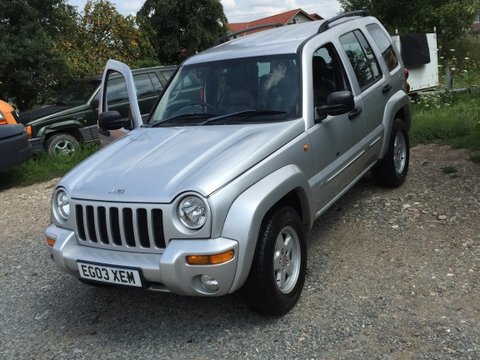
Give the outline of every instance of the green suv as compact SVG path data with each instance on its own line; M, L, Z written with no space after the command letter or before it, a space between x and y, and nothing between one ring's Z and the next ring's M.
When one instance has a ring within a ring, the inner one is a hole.
M34 154L45 151L50 154L71 153L82 143L99 143L99 135L97 127L97 110L100 94L101 75L74 82L63 91L53 103L20 113L20 121L25 125ZM133 70L133 77L137 91L138 101L142 117L147 116L159 95L163 90L167 82L176 70L176 66L160 66ZM112 110L117 110L125 117L129 116L129 106L125 83L122 77L117 77L110 85L108 92L109 99L112 104Z

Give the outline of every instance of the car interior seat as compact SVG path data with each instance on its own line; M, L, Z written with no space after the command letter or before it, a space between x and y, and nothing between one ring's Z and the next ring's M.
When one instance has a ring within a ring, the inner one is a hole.
M276 63L272 63L272 73L262 76L259 87L261 94L261 107L265 110L282 111L289 113L296 110L296 105L298 105L298 86L297 71L294 65L289 61L281 61L281 60Z
M242 70L238 68L229 69L229 73L225 78L226 84L228 88L222 98L220 99L218 108L220 114L228 114L242 111L255 109L255 99L248 89L248 85Z
M319 56L315 56L312 61L313 71L314 102L315 106L319 106L327 104L327 98L329 94L335 91L335 85L333 81L327 78L328 70L327 64L323 58Z

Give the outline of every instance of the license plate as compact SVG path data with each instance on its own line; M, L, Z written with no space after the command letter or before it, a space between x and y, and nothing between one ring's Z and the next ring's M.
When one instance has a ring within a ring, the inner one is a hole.
M79 262L76 263L80 274L80 277L84 279L106 283L123 285L137 287L142 287L142 282L139 270L126 268Z

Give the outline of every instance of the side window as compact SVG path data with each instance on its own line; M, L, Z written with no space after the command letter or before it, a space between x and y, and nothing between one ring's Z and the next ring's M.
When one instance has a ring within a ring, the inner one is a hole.
M390 40L386 33L382 30L378 24L371 24L366 26L368 31L374 40L376 44L380 50L387 66L388 70L391 71L395 69L398 65L398 60Z
M345 71L339 59L337 52L332 44L327 44L316 50L312 58L313 89L314 99L314 106L318 106L325 105L329 94L336 91L351 90L350 85L345 75Z
M123 77L119 77L111 79L108 83L107 90L107 100L109 104L112 103L120 102L124 101L128 101L128 95L127 90L126 83Z
M170 78L175 72L175 70L171 69L173 70L168 69L170 70L162 70L162 72L161 72L164 77L167 82Z
M137 75L133 75L135 76L133 77L138 97L155 95L155 90L148 74L141 74Z
M361 89L365 89L380 79L382 75L378 62L369 44L361 32L356 29L354 32L348 33L340 37L340 41L349 58L355 73Z
M157 74L155 73L150 73L149 76L153 84L155 93L158 94L163 90L163 86L159 79Z

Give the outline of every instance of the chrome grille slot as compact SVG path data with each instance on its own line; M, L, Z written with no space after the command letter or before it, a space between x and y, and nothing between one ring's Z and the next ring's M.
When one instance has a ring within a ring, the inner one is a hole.
M110 208L109 212L110 216L110 221L112 233L112 240L115 245L121 246L122 244L121 236L119 219L118 214L118 208Z
M132 215L132 210L129 208L124 208L123 211L123 225L126 242L128 246L135 247L136 243L135 242L134 229L134 225Z
M163 228L163 219L162 210L158 209L153 209L152 211L153 225L153 231L155 243L155 246L159 248L164 248L166 247Z
M93 202L75 204L76 233L79 242L86 245L104 248L109 248L117 250L147 252L162 252L166 246L163 224L163 213L162 209L145 206L137 206L130 204L121 205L117 203L107 204L103 203L100 205Z
M76 205L75 210L76 208L76 220L78 232L78 236L81 240L85 241L86 239L85 228L83 218L83 207L80 205Z
M97 208L98 214L98 224L100 237L100 241L105 244L109 244L109 238L107 228L107 224L106 211L105 207L101 206Z
M137 215L138 233L138 237L140 241L141 246L148 248L150 247L150 244L148 232L148 222L147 213L146 209L137 209Z
M90 240L96 243L97 241L94 210L93 206L87 206L86 209L86 216L87 232Z

